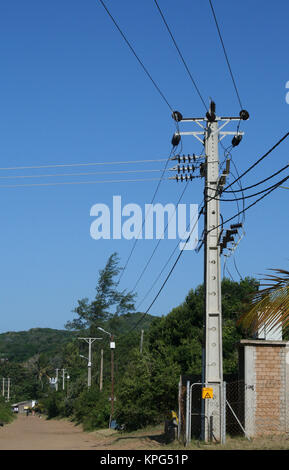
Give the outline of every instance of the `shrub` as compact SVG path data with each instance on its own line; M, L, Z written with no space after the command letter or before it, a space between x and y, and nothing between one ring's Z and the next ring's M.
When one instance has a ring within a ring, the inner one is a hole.
M81 393L74 403L74 418L78 423L82 423L84 430L89 431L100 428L107 427L109 423L110 411L110 403L108 398L108 394L104 389L101 393L96 387L92 387L86 390Z
M6 402L5 401L3 397L0 397L0 422L6 424L12 421L14 417L10 404Z

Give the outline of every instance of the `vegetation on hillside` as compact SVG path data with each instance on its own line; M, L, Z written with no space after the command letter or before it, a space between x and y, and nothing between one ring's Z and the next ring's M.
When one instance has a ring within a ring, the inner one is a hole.
M13 332L8 332L0 334L0 359L4 360L7 359L13 362L22 363L37 354L38 355L44 352L54 354L62 348L63 344L71 340L74 335L72 332L64 330L58 330L47 328L34 328L27 331Z
M28 359L28 352L23 363L5 362L0 365L0 376L13 377L11 390L14 399L37 398L45 409L48 417L65 416L83 424L84 428L89 430L108 426L111 410L111 362L110 337L97 328L101 327L113 334L116 344L114 355L114 419L128 430L132 430L152 424L163 422L169 410L177 408L178 383L181 375L200 375L202 364L204 289L202 285L190 290L183 303L173 309L166 315L155 317L134 312L134 293L118 290L117 278L120 272L117 255L113 254L99 274L95 299L80 299L75 310L75 318L67 323L69 337L65 336L60 349L45 349L43 343L43 352L33 350L33 355ZM238 342L245 337L241 327L236 325L236 321L248 308L248 302L258 287L257 281L251 278L247 278L235 283L225 278L222 282L223 335L224 374L236 374L238 369ZM87 367L88 345L78 337L103 337L92 344L92 386L87 388ZM55 376L55 368L60 369L58 391L50 386L49 379ZM103 373L102 390L100 372L101 350L103 351ZM141 328L144 332L142 350L140 350ZM70 375L62 380L62 369Z

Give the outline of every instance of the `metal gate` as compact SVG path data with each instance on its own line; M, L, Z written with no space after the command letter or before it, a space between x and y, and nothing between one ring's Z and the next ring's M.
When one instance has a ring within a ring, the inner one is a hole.
M179 417L178 436L179 440L183 440L184 444L188 445L192 439L203 440L206 433L210 441L214 441L214 425L212 416L206 416L204 412L204 399L202 399L202 388L207 385L200 382L192 382L188 379L185 386L180 380L179 397ZM242 435L250 439L245 430L244 395L245 386L244 381L237 381L228 383L224 382L220 385L221 401L220 419L221 421L221 437L220 441L223 445L226 441L226 434L233 436Z

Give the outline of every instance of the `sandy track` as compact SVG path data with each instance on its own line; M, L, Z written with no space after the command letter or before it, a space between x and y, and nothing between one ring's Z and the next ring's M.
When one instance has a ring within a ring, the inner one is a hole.
M67 421L47 420L44 418L41 419L37 416L27 416L18 415L18 417L10 424L0 428L0 450L86 450L99 448L94 434L83 432L81 427Z
M130 436L124 437L117 432L109 429L90 433L84 432L81 426L77 426L71 422L64 420L51 420L41 419L37 416L18 415L16 419L10 424L0 428L0 450L98 450L121 449L125 450L146 449L158 449L161 443L158 442L159 432L152 436L145 432L142 436Z

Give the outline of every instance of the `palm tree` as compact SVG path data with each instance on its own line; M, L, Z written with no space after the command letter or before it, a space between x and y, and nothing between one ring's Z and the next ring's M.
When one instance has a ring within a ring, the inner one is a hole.
M43 361L40 356L40 354L37 354L31 358L27 361L26 366L32 369L35 374L40 382L42 391L44 386L43 379L46 379L47 382L52 377L49 375L51 370L51 366L48 364L43 363Z
M260 287L264 287L252 295L250 303L250 309L238 319L238 324L253 333L255 333L266 324L266 330L269 331L281 326L283 331L288 330L289 322L289 271L278 269L270 269L276 274L269 274L261 280Z

